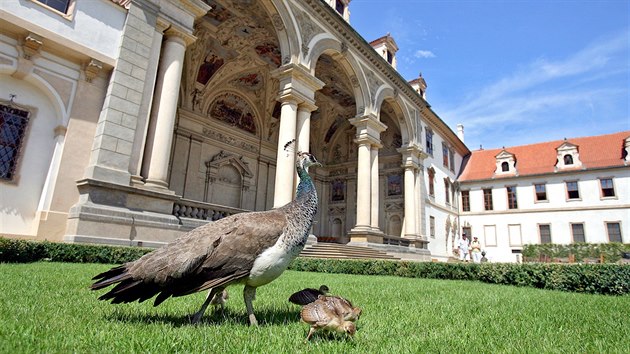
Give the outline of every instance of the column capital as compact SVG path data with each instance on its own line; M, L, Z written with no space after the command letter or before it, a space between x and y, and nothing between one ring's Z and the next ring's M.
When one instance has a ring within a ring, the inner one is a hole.
M305 102L301 102L298 107L298 111L311 113L312 112L318 109L318 107L313 103L315 102L307 101L303 101Z
M304 66L292 63L288 63L271 72L271 76L279 81L279 97L281 98L288 95L296 98L300 103L305 102L314 104L315 100L315 91L320 90L325 84L324 82L318 79L306 68Z
M364 139L370 139L372 143L378 146L381 146L380 141L380 133L386 130L387 126L378 120L375 115L366 115L364 116L359 116L349 119L349 121L352 125L356 127L356 136L355 143L358 139L360 141Z
M181 40L182 45L186 47L195 42L197 38L183 29L173 25L169 26L164 32L164 35L168 41L173 39L177 40Z

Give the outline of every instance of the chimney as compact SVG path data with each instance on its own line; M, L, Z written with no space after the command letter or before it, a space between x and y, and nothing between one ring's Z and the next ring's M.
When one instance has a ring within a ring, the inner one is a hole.
M464 142L464 128L463 124L457 124L457 135L459 139L463 142Z

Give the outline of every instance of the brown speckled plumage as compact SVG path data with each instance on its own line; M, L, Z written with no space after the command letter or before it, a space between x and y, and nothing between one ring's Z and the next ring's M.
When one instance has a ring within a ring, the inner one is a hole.
M138 259L113 268L94 277L93 291L117 284L109 291L98 298L116 303L142 302L156 295L154 307L171 297L182 296L209 289L208 299L192 319L197 323L213 297L231 284L240 283L246 284L244 295L251 324L257 324L251 305L257 287L275 279L298 254L304 247L318 205L316 192L308 171L308 166L320 165L310 153L298 153L297 169L300 180L296 199L282 207L267 211L236 214L192 230L169 244ZM263 253L276 250L268 257L257 275L250 274L253 266ZM263 280L252 283L252 277L261 275ZM273 269L269 276L264 276L269 269Z

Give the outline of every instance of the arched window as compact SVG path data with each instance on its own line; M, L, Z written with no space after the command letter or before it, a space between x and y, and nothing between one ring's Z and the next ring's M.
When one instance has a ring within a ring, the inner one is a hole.
M568 154L565 154L563 160L564 158L564 164L567 165L572 165L573 163L573 159L572 155Z
M508 172L509 170L509 166L508 162L502 162L501 164L501 168L502 172Z

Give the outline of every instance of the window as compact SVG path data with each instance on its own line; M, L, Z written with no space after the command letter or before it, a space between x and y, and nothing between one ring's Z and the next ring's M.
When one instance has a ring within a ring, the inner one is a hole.
M547 201L546 186L545 184L536 184L534 185L535 187L536 201L538 202L543 201Z
M508 162L502 162L501 164L501 168L502 172L508 172L509 170L509 166Z
M548 224L539 224L540 244L551 243L551 234L550 225Z
M612 178L602 178L601 180L600 178L601 190L601 196L604 197L614 197L615 193Z
M608 222L607 224L606 222L608 235L609 242L617 242L621 243L622 241L620 223L618 222Z
M448 149L445 143L442 143L443 161L443 165L448 168L449 164Z
M579 199L580 197L578 187L578 182L576 181L569 181L571 182L566 182L567 194L568 199Z
M430 236L433 238L435 238L435 218L432 216L430 216Z
M427 154L428 154L432 156L433 154L433 140L432 142L433 132L429 129L427 127L425 135L426 137L426 146Z
M70 2L70 0L34 0L45 5L53 9L65 14L68 10Z
M572 165L574 163L572 155L568 154L567 154L563 156L564 161L564 165Z
M450 169L453 172L455 172L455 158L454 151L453 149L449 149L449 157L450 163L449 161Z
M449 179L445 179L444 183L445 185L445 199L447 204L451 204L451 199L452 201L451 194L451 183L447 180Z
M429 185L429 194L430 196L434 196L435 195L434 190L434 186L435 172L431 167L428 171Z
M508 186L506 187L507 191L508 203L508 208L511 209L516 209L518 208L517 201L517 197L516 186Z
M342 0L336 0L336 2L335 7L337 12L343 16L345 11L345 6Z
M573 223L575 224L571 224L571 228L573 239L573 243L583 242L587 242L585 241L584 224L582 223Z
M393 56L391 52L391 51L388 50L386 51L387 61L390 65L391 64L393 63Z
M492 193L492 189L483 189L484 202L484 206L485 210L493 210Z
M20 151L29 119L29 112L24 110L18 109L11 106L0 104L0 179L9 181L13 180L20 155Z
M461 192L462 200L462 210L466 212L469 211L470 211L470 198L469 191L463 191Z

